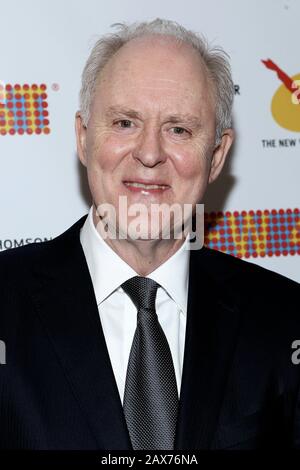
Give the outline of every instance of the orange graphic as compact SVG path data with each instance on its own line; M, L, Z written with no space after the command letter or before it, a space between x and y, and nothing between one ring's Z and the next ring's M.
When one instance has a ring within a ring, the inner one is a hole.
M276 72L279 79L282 83L273 96L271 106L271 110L274 120L282 127L291 131L300 132L300 74L297 74L290 77L271 60L261 60L267 68Z

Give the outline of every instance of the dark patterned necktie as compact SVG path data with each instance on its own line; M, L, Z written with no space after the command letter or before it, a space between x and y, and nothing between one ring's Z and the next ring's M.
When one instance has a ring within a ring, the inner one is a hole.
M178 408L178 396L174 366L168 341L159 323L155 308L156 295L159 284L150 278L135 276L121 285L124 290L130 297L137 308L137 325L131 349L128 363L124 395L123 408L132 444L134 450L142 449L149 450L172 450L174 446L174 441Z

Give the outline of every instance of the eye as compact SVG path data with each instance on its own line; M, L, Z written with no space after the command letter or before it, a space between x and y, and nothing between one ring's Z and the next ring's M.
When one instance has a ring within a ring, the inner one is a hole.
M172 128L173 132L173 134L180 135L190 134L190 132L184 128L179 126L176 126Z
M123 128L131 128L131 124L133 124L132 121L131 121L127 119L121 119L123 120L119 120L113 123L116 124L118 127Z

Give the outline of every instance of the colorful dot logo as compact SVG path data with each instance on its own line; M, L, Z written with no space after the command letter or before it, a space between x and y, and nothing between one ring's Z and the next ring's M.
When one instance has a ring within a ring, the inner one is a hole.
M291 131L300 132L300 74L289 76L275 64L272 60L261 60L267 68L276 72L277 76L282 83L273 96L271 104L271 110L274 120L282 127Z
M276 210L272 210L242 211L243 212L234 211L205 213L205 233L204 244L209 247L232 255L240 258L282 256L300 254L300 213L299 209Z
M0 83L0 135L13 135L17 134L21 135L26 134L50 134L48 106L46 88L45 84L38 85L34 84L30 85L26 84L22 85L17 84L13 85Z

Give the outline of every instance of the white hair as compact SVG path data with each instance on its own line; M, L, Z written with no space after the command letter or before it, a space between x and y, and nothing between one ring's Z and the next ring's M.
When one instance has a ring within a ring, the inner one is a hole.
M211 46L203 35L188 30L174 21L157 18L157 19L147 22L137 22L129 25L124 23L116 23L110 26L119 28L116 32L107 34L101 37L95 44L85 65L82 75L82 83L80 93L80 111L84 126L87 126L90 114L90 107L94 94L98 77L105 65L120 48L132 39L156 34L174 37L177 42L184 43L192 46L199 54L206 67L209 79L211 83L215 100L216 124L216 146L220 143L221 137L224 129L232 127L232 108L234 93L234 88L228 54L219 46Z

